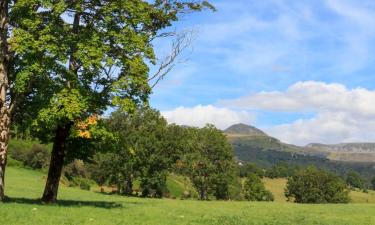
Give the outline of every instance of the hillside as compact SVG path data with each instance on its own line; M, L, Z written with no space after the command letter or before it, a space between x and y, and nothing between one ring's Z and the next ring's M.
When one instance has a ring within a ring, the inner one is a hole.
M353 152L329 151L327 145L316 144L312 144L304 147L287 144L273 137L267 135L263 132L256 128L242 124L236 124L224 131L233 147L236 158L240 161L254 163L262 167L269 167L281 162L285 162L292 165L305 166L314 165L320 168L326 169L342 175L345 175L348 171L353 170L358 172L369 180L374 176L375 172L373 164L375 161L375 154L367 152ZM363 146L360 144L356 145L352 144L350 146ZM364 145L368 148L372 145Z
M344 143L328 145L326 144L313 143L306 146L306 147L317 150L315 151L327 152L328 154L327 158L338 161L364 162L375 162L375 143Z
M8 167L6 178L7 195L11 198L4 204L0 204L0 212L1 224L6 225L22 224L33 225L58 225L62 224L67 225L85 224L90 225L136 224L141 225L172 225L176 224L187 225L197 224L208 225L221 224L225 225L274 224L370 224L375 220L375 205L371 204L304 205L279 202L263 202L205 201L135 198L104 194L99 193L97 188L92 191L85 191L75 188L61 187L59 196L60 202L56 205L47 205L39 203L36 199L40 197L44 184L45 173L13 167ZM277 188L277 183L273 188Z
M252 126L247 125L243 124L235 124L223 131L227 136L229 141L234 145L245 146L267 150L283 151L288 152L303 153L303 148L296 146L284 143L273 137L269 136L264 132Z
M266 136L268 135L261 130L252 126L240 123L241 124L236 124L229 127L225 130L224 131L226 134L231 135L235 135L242 136L240 135L247 136Z
M240 160L245 161L249 161L249 153L252 159L254 159L252 152L260 152L269 151L276 152L275 155L287 155L292 157L296 156L296 154L302 157L307 156L315 156L319 157L324 158L329 154L325 151L314 148L306 147L302 147L284 143L277 139L268 135L264 132L259 129L249 125L241 124L235 124L223 131L227 136L227 137L230 142L234 147L236 157ZM282 159L286 157L281 156Z
M229 141L234 145L237 155L240 160L247 160L242 158L243 154L236 150L237 146L246 147L247 151L258 150L264 151L268 150L293 153L305 156L314 156L335 161L375 163L375 143L345 143L329 145L317 143L312 143L305 146L298 146L284 143L277 139L268 135L260 129L244 124L236 124L223 131L227 136Z

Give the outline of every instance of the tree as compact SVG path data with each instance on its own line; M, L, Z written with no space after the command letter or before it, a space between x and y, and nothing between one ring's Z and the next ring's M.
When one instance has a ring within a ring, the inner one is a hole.
M346 179L346 183L350 186L355 188L359 188L360 189L365 188L366 184L365 186L364 181L358 173L354 171L349 171L347 174Z
M349 200L347 187L344 181L338 176L323 170L319 170L314 167L310 167L299 171L288 179L287 184L285 191L285 195L289 198L293 198L295 202L300 203L347 203Z
M23 109L38 105L43 106L33 124L37 135L43 142L53 142L50 165L46 184L42 199L45 202L55 202L57 198L58 187L62 169L66 158L70 155L77 155L72 135L75 131L78 123L94 115L101 115L110 106L117 106L126 111L134 109L136 105L146 102L151 91L150 84L153 80L159 80L159 76L149 76L149 70L148 63L156 64L156 59L151 40L164 35L160 31L176 21L181 12L197 11L206 8L213 8L206 1L196 2L170 0L164 1L156 0L152 2L139 0L129 1L120 0L90 1L79 0L45 1L33 1L19 1L34 9L43 16L41 22L37 27L45 32L45 38L38 44L45 44L50 61L45 61L48 71L48 75L38 87L39 91L25 104ZM27 42L28 35L24 37L19 43ZM35 27L34 23L28 21L30 27ZM47 102L40 102L41 99L47 99ZM83 158L89 155L83 152Z
M273 201L274 197L270 191L266 190L264 185L259 177L259 176L254 173L250 173L245 179L243 189L244 198L250 201Z
M191 152L188 152L183 156L182 163L185 173L190 179L199 194L199 200L208 200L210 194L214 194L217 199L228 199L229 195L229 184L234 175L234 168L233 151L231 146L227 141L226 137L222 132L211 125L208 125L202 129L190 128L190 132L192 132L192 145Z
M163 191L165 189L166 177L168 170L172 165L170 152L166 150L166 137L167 123L165 119L161 116L159 112L148 107L140 107L133 113L127 113L120 111L113 112L107 123L110 131L118 137L118 141L115 148L109 153L111 167L106 167L111 171L107 171L114 176L120 194L132 195L133 182L137 177L140 181L140 185L143 197L149 196L162 197Z
M54 67L52 51L51 47L48 43L51 33L48 28L44 10L47 1L31 0L28 1L24 0L2 0L0 3L0 135L0 201L4 200L4 180L10 129L12 125L17 119L17 114L25 112L19 107L29 100L40 97L40 90L44 87L44 94L49 94L50 81L46 79ZM38 111L38 105L34 105L33 111ZM49 100L46 96L44 99Z
M257 164L251 163L247 163L243 165L240 165L239 168L239 176L242 177L247 177L248 175L253 173L260 177L263 177L265 172L264 171L264 170L256 165Z

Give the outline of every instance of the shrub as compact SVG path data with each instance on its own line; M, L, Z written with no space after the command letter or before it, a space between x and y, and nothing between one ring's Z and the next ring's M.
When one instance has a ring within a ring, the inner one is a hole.
M26 158L23 165L28 166L34 169L39 169L47 167L49 163L50 157L50 153L47 147L44 146L39 144L34 144L31 149L26 155Z
M316 169L315 167L310 167L303 170L298 171L296 174L289 178L287 184L285 192L286 197L290 199L294 199L295 202L300 203L347 203L349 200L347 187L344 181L338 176L323 170Z
M90 190L91 188L95 183L95 182L89 179L80 177L73 177L70 181L69 186L72 187L78 187L83 190Z
M346 183L350 186L355 188L364 189L365 187L366 186L364 181L358 173L354 171L349 171L346 177Z
M88 178L88 174L87 169L84 162L81 160L79 160L75 159L75 160L64 167L63 172L64 176L71 180L74 178L72 177L77 177Z
M24 164L20 161L16 160L11 157L8 157L7 160L7 166L14 167L22 167L23 165Z
M270 191L266 190L264 185L261 180L256 174L252 173L248 175L249 176L245 179L243 191L244 194L244 198L250 201L273 201L274 197Z

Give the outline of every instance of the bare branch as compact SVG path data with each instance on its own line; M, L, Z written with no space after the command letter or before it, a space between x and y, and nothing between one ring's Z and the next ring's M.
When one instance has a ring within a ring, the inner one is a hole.
M178 33L174 34L175 38L172 43L171 50L170 54L163 59L159 64L159 66L157 70L153 75L149 77L148 82L152 84L150 84L151 88L154 88L176 65L177 64L182 62L184 61L178 61L179 56L181 55L183 51L187 49L192 43L195 38L195 34L197 33L193 30L188 30ZM168 33L169 36L172 33Z

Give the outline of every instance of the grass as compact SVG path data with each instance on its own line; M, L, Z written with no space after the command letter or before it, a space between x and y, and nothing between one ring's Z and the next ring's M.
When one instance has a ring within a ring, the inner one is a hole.
M263 178L263 181L267 190L271 191L274 196L276 202L287 202L287 199L284 194L284 190L286 185L286 179L281 178L277 179Z
M272 192L275 198L275 202L287 202L287 198L284 195L284 188L285 190L287 180L283 178L276 179L264 178L263 177L263 181L265 185L266 189ZM358 190L351 190L349 194L350 200L351 198L351 203L375 203L375 191L373 191L369 190L367 194L362 191Z
M20 168L8 167L6 178L6 191L10 199L7 203L0 204L0 224L66 224L87 224L94 225L125 224L138 225L142 224L185 225L203 224L222 225L243 225L254 224L258 225L285 224L338 224L342 225L351 224L375 224L375 204L306 205L277 202L272 203L216 201L203 202L192 200L153 199L131 198L98 193L98 187L90 191L85 191L75 188L61 187L59 194L59 203L55 205L45 205L36 200L42 193L45 175L40 172ZM274 185L276 191L276 182L282 183L281 179L267 182Z

